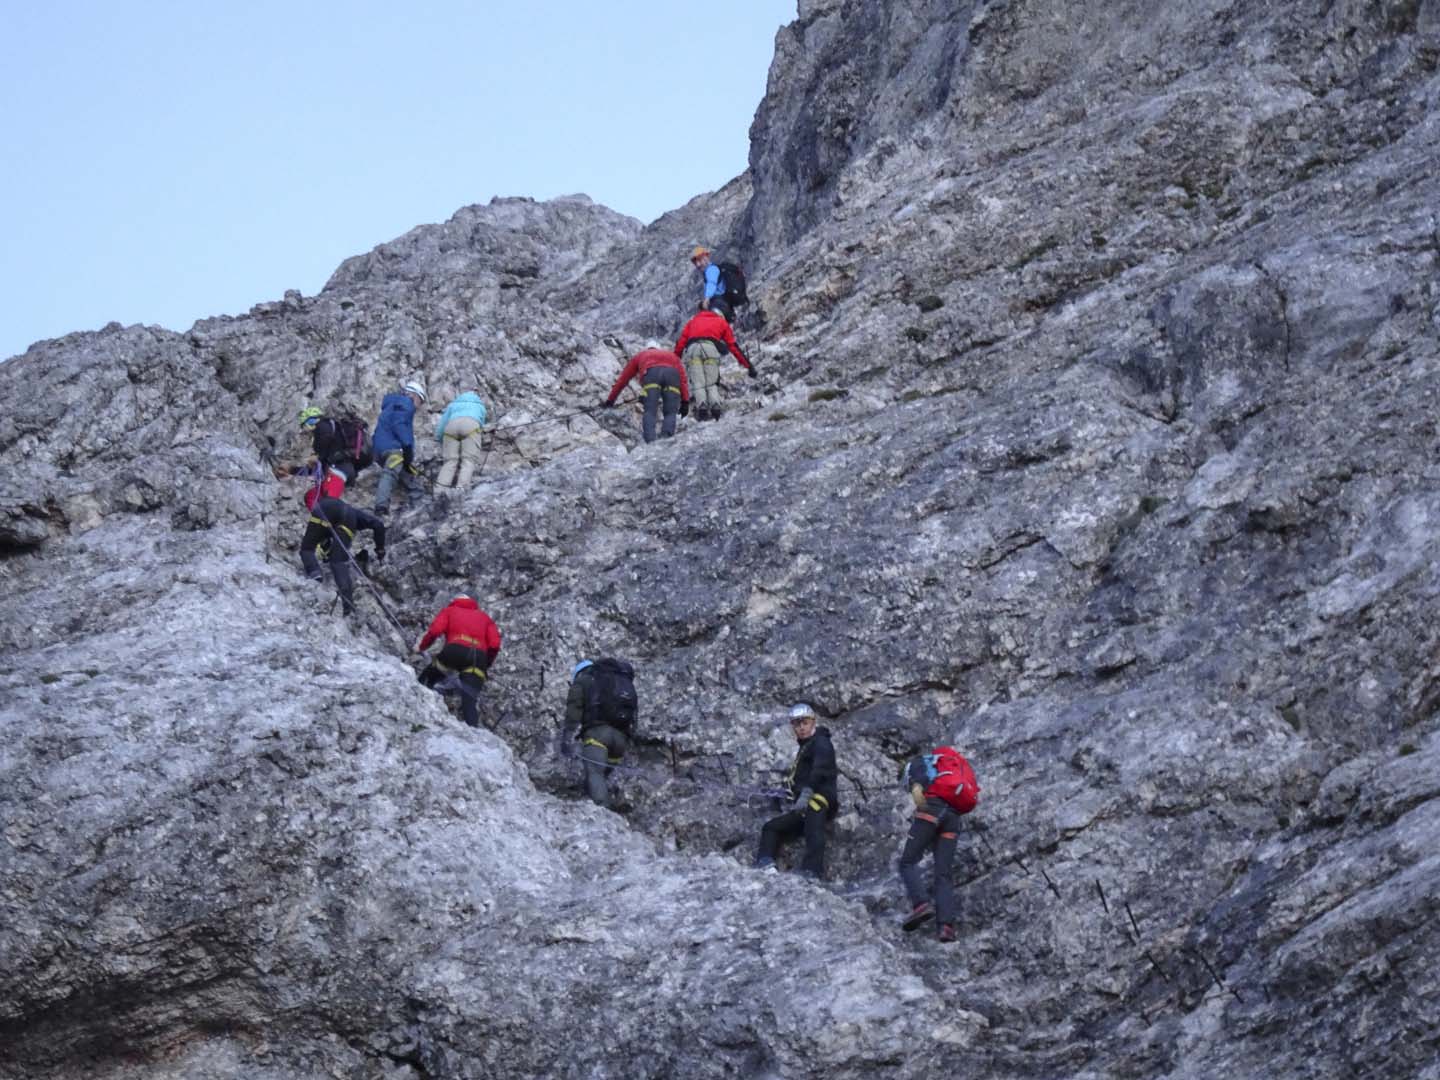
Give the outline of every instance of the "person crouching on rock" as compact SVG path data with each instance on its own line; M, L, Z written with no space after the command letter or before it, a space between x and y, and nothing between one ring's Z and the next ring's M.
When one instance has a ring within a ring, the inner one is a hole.
M299 549L300 558L307 576L314 580L323 580L323 573L316 550L327 558L346 617L354 612L353 581L350 568L354 561L356 536L361 531L372 531L376 562L383 562L386 551L386 534L384 521L374 515L349 505L340 498L345 489L345 477L338 469L330 468L305 492L305 503L311 513Z
M718 298L708 310L703 307L688 321L675 345L675 353L682 357L688 374L689 385L696 401L696 421L719 420L722 412L719 382L721 356L732 355L751 378L756 377L756 369L740 348L729 323L731 312L728 304Z
M666 438L674 437L677 421L676 415L685 416L689 412L690 388L684 367L676 353L663 347L658 341L652 341L629 361L615 382L607 398L600 403L603 408L612 408L619 394L632 379L639 376L643 388L644 412L642 427L642 439L647 443L655 441L657 414L663 412L660 436Z
M802 873L816 879L823 878L827 822L836 815L839 803L837 788L838 773L834 749L828 728L818 726L818 715L810 705L801 703L792 707L788 715L792 732L799 745L788 779L789 798L794 801L790 809L766 822L762 830L754 867L764 869L773 866L782 841L804 835L805 845Z
M501 641L497 626L468 593L461 593L437 614L426 633L415 645L415 652L423 653L442 636L446 642L437 656L418 677L423 684L433 689L450 675L455 675L456 689L460 690L462 719L470 727L479 727L478 697L488 677L488 671L500 651Z
M948 943L956 941L955 906L952 870L961 815L973 809L978 801L979 787L968 761L954 748L946 746L912 759L902 776L916 809L899 863L899 873L913 908L901 923L904 931L912 931L932 917L938 917L940 942ZM926 852L933 849L934 902L923 886L919 864Z

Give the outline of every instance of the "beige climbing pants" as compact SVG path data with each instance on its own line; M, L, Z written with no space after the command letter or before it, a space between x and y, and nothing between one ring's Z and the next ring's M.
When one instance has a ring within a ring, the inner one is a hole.
M700 341L686 346L684 359L693 405L697 408L719 407L721 403L719 384L719 375L721 355L718 348L710 341Z
M457 417L450 420L445 427L442 440L442 464L436 483L436 488L469 488L475 468L482 456L481 441L481 424L474 417Z

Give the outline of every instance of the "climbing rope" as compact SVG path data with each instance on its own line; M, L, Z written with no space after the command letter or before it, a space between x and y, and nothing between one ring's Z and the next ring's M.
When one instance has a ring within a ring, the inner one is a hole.
M332 543L338 544L350 566L370 591L381 611L396 630L407 647L410 641L398 620L385 604L377 588L355 558L349 546L345 544L336 525L325 514L319 493L323 480L323 465L317 473L316 486L317 497L314 506L314 511L321 521L329 530Z

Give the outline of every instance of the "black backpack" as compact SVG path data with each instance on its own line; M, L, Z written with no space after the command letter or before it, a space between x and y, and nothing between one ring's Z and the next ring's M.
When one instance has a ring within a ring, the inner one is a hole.
M347 413L337 420L338 432L348 455L355 463L357 470L361 470L373 464L374 458L370 435L366 423L360 418L352 413Z
M638 710L638 699L634 683L634 668L627 661L611 658L601 658L592 663L590 683L586 704L584 725L606 724L628 735L633 726Z
M721 295L732 308L747 304L748 300L746 277L743 268L736 263L727 261L718 264L722 289Z

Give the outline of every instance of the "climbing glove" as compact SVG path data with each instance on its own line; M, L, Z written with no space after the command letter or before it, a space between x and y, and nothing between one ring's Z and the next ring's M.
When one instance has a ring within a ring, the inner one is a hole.
M615 407L615 402L607 399L602 401L599 406L601 408L607 409Z
M377 565L383 564L386 556L386 550L382 548L377 548L374 553L374 560Z
M690 411L690 405L688 401L682 401L679 408L679 413L681 417L687 417Z
M747 370L747 376L752 379L757 377L758 373L753 361Z
M796 799L792 809L795 811L803 811L809 804L814 793L812 788L807 787L802 789Z

